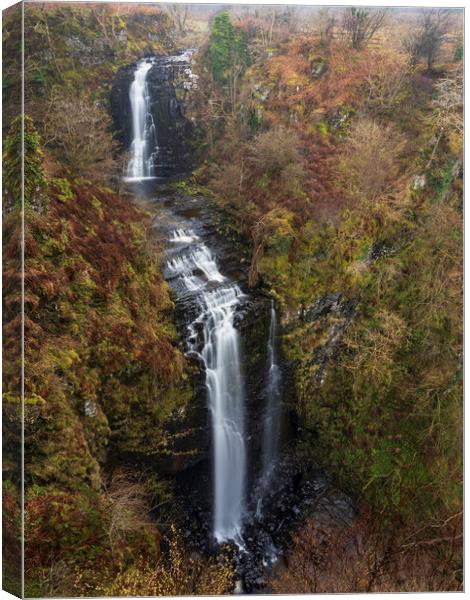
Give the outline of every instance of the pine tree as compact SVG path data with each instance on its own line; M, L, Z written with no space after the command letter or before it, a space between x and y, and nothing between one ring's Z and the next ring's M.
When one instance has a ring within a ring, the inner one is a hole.
M249 61L249 57L245 32L242 29L234 28L228 12L224 11L215 17L211 33L210 50L211 61L213 77L216 82L221 85L226 85L233 77L234 72L238 73L248 65Z

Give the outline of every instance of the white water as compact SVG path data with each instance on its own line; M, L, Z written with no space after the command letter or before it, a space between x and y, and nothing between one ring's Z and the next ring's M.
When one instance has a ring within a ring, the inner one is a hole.
M228 540L233 540L241 546L245 501L246 459L244 417L245 394L241 365L239 333L234 326L234 314L243 295L238 285L229 283L219 270L215 258L204 243L190 247L182 253L167 261L167 268L176 279L176 283L181 283L186 291L195 295L197 316L189 326L189 349L199 354L205 365L209 408L211 414L213 438L214 497L214 512L213 535L219 543ZM193 232L179 229L173 232L171 241L184 243L199 239ZM198 353L198 331L201 325L203 333L202 350Z
M257 507L257 517L261 516L261 509L264 492L268 489L276 464L278 453L278 446L280 434L280 424L282 389L282 380L281 371L277 363L276 340L277 319L274 304L272 301L271 308L270 326L267 350L267 361L266 402L263 424L262 464L260 478L260 496Z
M241 529L244 510L244 496L246 461L244 426L244 389L241 371L239 335L233 324L234 312L239 300L241 292L238 286L220 288L203 294L201 305L206 308L206 318L204 324L204 344L202 355L206 368L206 381L212 418L214 458L214 489L215 496L214 535L218 542L229 539L241 542Z
M137 181L145 179L150 179L154 177L153 167L152 152L155 146L155 129L150 110L150 100L146 81L148 72L152 66L151 62L144 60L138 63L133 82L130 87L129 95L131 104L133 139L131 146L131 158L128 164L127 171L127 181Z
M180 228L174 230L171 237L170 236L170 241L174 243L192 243L200 238L194 233L192 229L187 230Z
M225 278L218 269L216 261L208 248L203 243L188 253L176 257L167 263L169 270L174 274L189 275L195 271L200 272L210 281L223 282Z

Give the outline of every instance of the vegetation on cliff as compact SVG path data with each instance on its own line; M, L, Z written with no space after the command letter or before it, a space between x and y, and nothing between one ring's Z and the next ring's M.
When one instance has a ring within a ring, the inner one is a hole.
M306 515L303 529L293 533L286 564L277 568L269 583L276 592L461 590L462 586L462 43L460 13L437 11L412 14L405 24L399 15L361 9L312 12L308 19L297 19L294 8L234 9L218 13L211 22L181 9L112 5L55 5L25 4L25 296L25 512L26 592L29 596L224 593L233 589L233 567L229 556L207 559L189 551L171 522L174 501L171 479L154 469L127 468L128 461L148 457L161 464L177 455L173 438L187 435L184 417L192 399L191 372L177 344L171 299L159 269L160 249L150 242L148 218L115 190L124 159L114 142L109 115L109 87L118 68L148 54L163 54L196 40L198 84L185 101L203 136L199 153L201 164L186 187L206 185L252 251L249 285L262 287L274 297L282 317L283 353L294 383L289 399L297 436L291 452L302 465L323 464L358 504L357 522L341 530ZM22 133L15 104L20 92L15 55L21 40L21 14L15 10L4 18L4 123L9 127L4 146L4 439L11 449L4 455L4 537L12 551L11 589L19 567L20 471L17 455L20 442L21 226L19 164ZM176 435L172 422L183 422Z
M116 157L107 103L111 80L118 65L132 61L143 52L160 52L173 47L171 21L163 11L125 12L120 18L106 7L57 6L50 8L28 5L25 10L27 76L24 125L25 203L24 385L25 401L25 593L31 596L98 594L113 585L113 593L124 593L125 582L134 572L159 573L167 589L194 592L211 587L222 591L231 584L232 572L229 561L222 569L196 558L190 560L176 530L155 523L174 509L171 480L143 466L126 467L127 460L148 457L171 470L173 458L191 457L199 449L180 442L190 433L185 418L193 393L190 371L179 348L173 321L173 304L159 268L161 250L149 237L149 217L105 185L115 175ZM4 504L4 539L12 553L5 572L5 583L11 591L21 593L16 584L20 576L20 496L21 344L21 168L22 118L15 118L14 95L14 51L21 35L21 15L17 10L4 18L5 40L4 124L8 126L4 147L4 300ZM177 573L165 558L169 547L182 559ZM140 594L152 594L152 580L142 580Z
M295 450L300 461L325 463L371 517L365 520L370 546L380 541L374 578L362 583L342 582L334 591L398 589L458 589L461 584L462 434L462 73L458 22L450 12L425 12L407 30L407 43L400 47L394 42L404 26L392 16L348 8L342 15L334 12L319 14L310 27L293 36L289 24L273 11L269 49L264 44L268 16L240 16L234 25L245 32L251 64L238 81L236 94L203 66L213 60L215 39L211 37L201 57L201 77L206 77L199 106L206 117L209 160L193 176L210 187L252 245L251 283L268 287L284 310L284 352L294 372L296 392L293 407L302 433ZM302 590L302 579L315 560L304 540L294 544L287 569L275 582L277 592ZM411 566L420 554L428 575L414 579ZM330 591L336 572L334 566L317 591ZM213 112L207 119L207 98Z
M27 116L25 164L35 165L27 173L25 220L25 344L25 467L27 479L25 506L26 589L29 596L84 593L83 580L102 568L109 571L109 578L142 555L153 565L159 558L160 533L149 516L153 506L162 511L171 499L171 485L149 472L144 479L138 470L122 471L118 463L127 455L150 455L163 458L172 455L172 436L165 425L193 397L184 358L176 345L176 335L172 320L172 303L155 259L159 251L148 241L146 216L110 190L83 181L63 177L47 180L36 161L41 157L39 136ZM16 308L20 270L17 259L20 222L18 202L4 219L4 350L18 351L4 363L4 410L7 417L19 416L20 396L17 379L20 357L15 339L21 332ZM21 481L12 456L6 455L5 493L13 505ZM16 154L17 121L5 143L6 162L11 165ZM6 171L5 190L16 190L15 172Z

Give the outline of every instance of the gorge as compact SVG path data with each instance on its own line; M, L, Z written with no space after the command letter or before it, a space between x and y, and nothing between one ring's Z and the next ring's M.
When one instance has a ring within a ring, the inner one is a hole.
M463 23L461 10L349 7L25 2L4 12L3 184L3 430L4 582L17 597L150 597L247 593L276 594L462 590L462 395ZM422 55L429 29L440 32L434 56ZM369 38L358 39L353 32L364 22L379 27ZM18 367L24 366L23 388L18 388ZM23 78L17 51L24 46Z
M261 290L249 290L247 282L247 271L237 250L237 242L222 239L220 227L213 227L222 216L211 200L203 195L189 196L177 186L187 164L177 162L178 148L189 147L190 140L166 136L166 131L189 131L180 125L185 119L182 106L174 102L173 76L177 57L166 57L165 64L157 58L147 58L133 66L124 68L127 80L132 128L123 123L121 114L115 120L121 129L132 131L130 142L131 155L126 178L130 192L141 207L155 215L153 231L165 246L164 276L171 286L178 309L181 335L186 355L196 366L204 385L200 389L208 413L210 457L179 475L188 514L196 514L198 525L187 542L210 551L214 541L219 545L234 544L240 590L251 592L265 589L267 574L282 552L292 525L300 516L299 502L336 515L350 521L352 514L352 503L332 489L323 471L301 475L289 456L282 453L281 438L291 434L286 427L281 428L282 415L288 415L287 408L282 406L282 359L279 353L277 316L274 301ZM112 92L113 104L125 104L118 96L127 92L119 72ZM168 93L167 99L161 89L152 94L152 72L156 67ZM174 111L159 111L160 119L151 116L156 97L160 106L174 106ZM165 165L158 164L159 141L163 136L166 141ZM135 165L142 164L142 156L149 166L134 172ZM200 473L196 484L190 470ZM175 125L174 118L180 121L179 130Z

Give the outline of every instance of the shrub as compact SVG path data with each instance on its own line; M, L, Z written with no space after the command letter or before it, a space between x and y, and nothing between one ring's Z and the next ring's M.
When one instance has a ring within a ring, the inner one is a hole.
M162 556L156 564L140 558L130 568L120 571L114 579L97 590L100 595L107 596L171 596L194 595L219 595L231 593L234 581L234 571L232 563L227 555L221 554L217 558L205 559L195 554L190 554L185 550L179 534L176 529L172 526L171 535L167 540L169 551L166 557Z
M51 105L46 119L45 130L45 144L55 149L72 174L76 176L81 176L97 183L106 183L113 176L116 166L113 154L115 147L111 131L111 123L109 115L103 110L88 96L84 93L65 92L61 89L54 92L51 97Z

